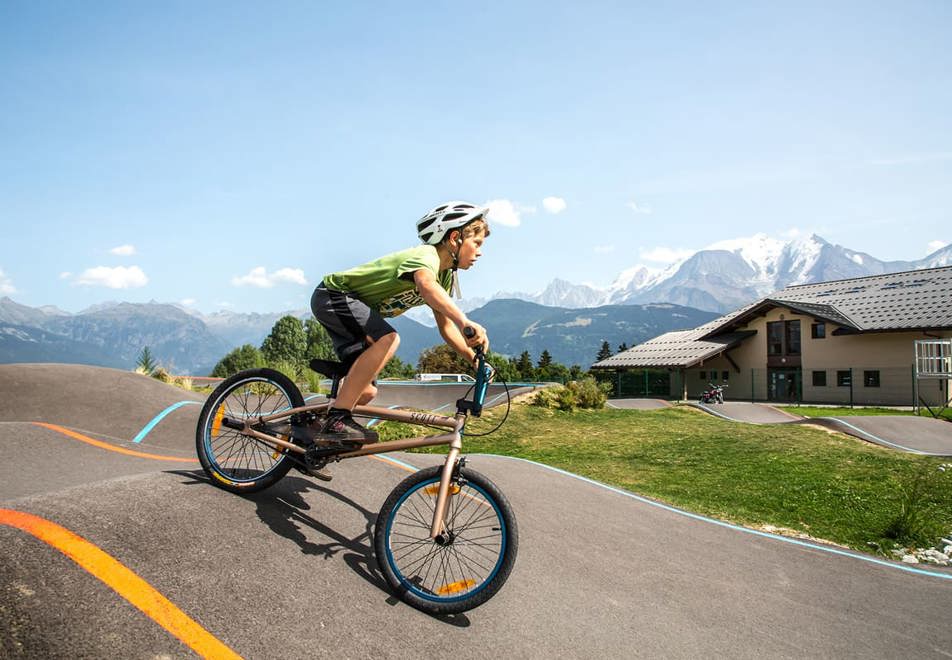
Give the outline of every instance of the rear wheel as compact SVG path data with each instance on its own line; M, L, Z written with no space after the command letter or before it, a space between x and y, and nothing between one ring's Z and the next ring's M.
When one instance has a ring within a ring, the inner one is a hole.
M375 551L380 568L392 588L407 603L430 614L455 614L477 607L492 597L505 584L514 564L518 547L518 531L511 507L504 495L488 478L468 468L459 469L460 479L452 485L446 520L446 533L439 539L429 538L442 468L438 466L420 471L401 482L390 495L380 511L375 528Z
M248 493L267 488L286 475L293 463L284 450L277 450L267 443L245 435L225 424L225 420L242 423L248 419L269 415L304 405L304 400L297 386L282 373L269 369L256 369L241 372L223 381L208 398L202 410L196 432L196 448L202 467L216 485L231 492ZM288 419L266 425L258 424L254 429L290 442L290 423Z

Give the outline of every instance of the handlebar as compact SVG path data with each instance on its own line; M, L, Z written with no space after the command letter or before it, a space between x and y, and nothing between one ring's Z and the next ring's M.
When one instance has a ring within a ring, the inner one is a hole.
M477 334L474 328L470 326L466 326L463 330L463 334L466 339L471 339ZM477 356L481 356L483 353L483 345L479 345L473 348Z

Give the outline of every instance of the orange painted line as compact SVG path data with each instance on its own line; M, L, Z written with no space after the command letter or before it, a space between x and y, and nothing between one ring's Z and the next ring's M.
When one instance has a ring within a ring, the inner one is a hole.
M13 510L0 509L0 523L19 529L30 534L61 552L108 586L201 656L207 658L242 658L178 608L148 583L124 565L95 545L60 525L34 515Z
M89 437L58 425L40 422L34 422L32 424L52 430L78 440L100 448L119 453L148 459L168 461L193 462L198 462L198 458L187 458L172 456L166 456L136 451L113 445Z
M416 472L417 470L387 458L383 456L373 455L369 455L369 457L389 464L400 468L410 472Z

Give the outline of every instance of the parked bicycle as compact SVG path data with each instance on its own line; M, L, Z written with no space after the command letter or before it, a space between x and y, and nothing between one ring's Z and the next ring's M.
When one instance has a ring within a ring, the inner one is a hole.
M467 611L487 601L504 585L513 567L518 549L518 528L508 499L487 477L466 466L466 457L461 457L462 439L468 415L480 416L492 372L481 350L477 350L477 370L471 398L459 398L454 416L362 406L354 408L354 415L445 429L443 434L364 445L321 440L317 433L350 365L314 359L310 368L332 379L330 401L306 406L299 388L286 376L269 368L240 372L221 383L206 401L199 419L196 436L197 453L203 468L214 484L230 492L242 494L264 490L285 476L292 467L308 475L330 480L321 470L328 462L420 447L449 445L444 465L420 470L397 485L384 502L375 525L374 548L380 570L395 593L407 603L430 614L449 614Z

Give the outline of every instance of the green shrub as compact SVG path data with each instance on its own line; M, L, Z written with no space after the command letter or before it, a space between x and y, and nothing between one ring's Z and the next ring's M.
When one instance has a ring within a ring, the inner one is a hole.
M569 381L566 385L546 388L538 392L532 401L533 405L547 408L571 411L578 408L591 409L599 409L603 408L608 397L608 392L611 388L611 384L599 384L591 377L578 381Z

